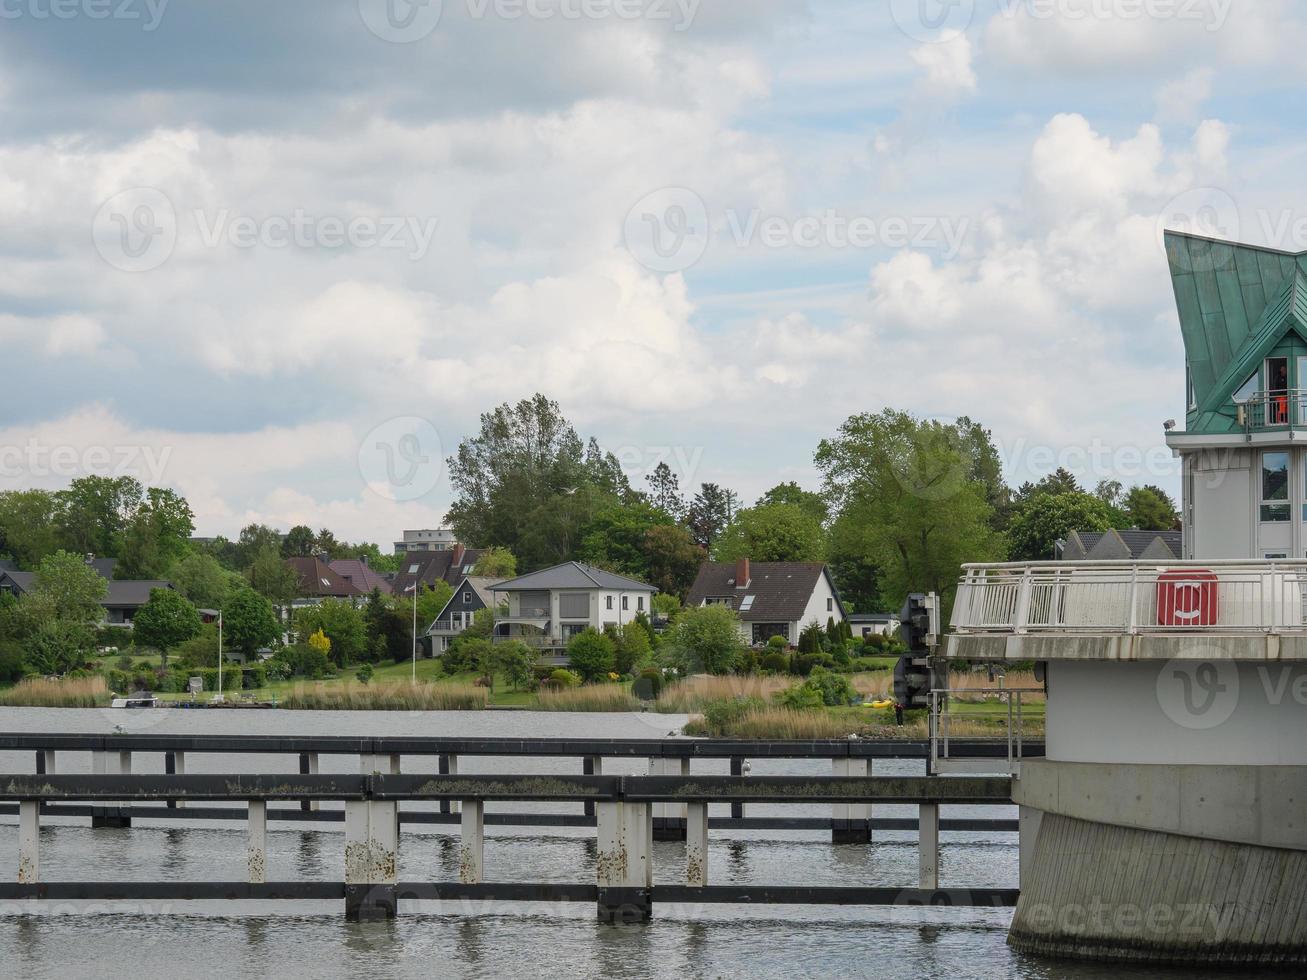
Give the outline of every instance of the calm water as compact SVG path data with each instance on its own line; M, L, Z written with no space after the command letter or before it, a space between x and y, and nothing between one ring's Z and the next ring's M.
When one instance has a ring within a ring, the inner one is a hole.
M0 977L65 977L388 977L801 977L1026 978L1193 977L1191 972L1126 971L1028 959L1010 951L1004 941L1011 913L1003 910L842 909L656 906L652 925L600 927L590 905L407 904L394 924L345 925L338 903L187 903L78 905L0 906ZM139 732L151 733L641 737L666 736L685 720L676 716L543 714L514 712L396 713L158 711L146 712L0 709L0 731ZM48 881L84 878L242 880L244 869L244 823L139 821L131 831L89 830L84 821L44 821L41 874ZM714 831L710 847L710 878L716 883L907 885L916 881L916 835L881 831L872 845L834 847L819 833ZM591 881L594 876L593 831L487 828L486 859L488 880ZM269 825L269 880L340 879L343 869L342 828L275 823ZM947 887L1017 885L1017 846L1015 834L942 834L941 881ZM456 880L456 827L420 828L406 826L400 854L400 879ZM296 771L294 757L190 756L187 771ZM462 772L578 772L579 760L463 760ZM656 881L676 881L683 870L683 845L658 842L654 852ZM757 760L754 774L829 772L829 763ZM0 817L0 863L12 874L18 842L14 817ZM31 755L0 752L0 772L32 772ZM60 755L60 772L90 771L88 754ZM750 808L751 813L829 814L829 807ZM945 815L1009 815L1004 808L945 807ZM357 771L356 759L322 757L322 771ZM137 756L134 772L162 772L162 756ZM404 758L406 771L434 771L436 759ZM726 772L725 760L695 763L695 772ZM606 763L606 772L638 773L640 763ZM914 773L924 770L904 761L876 771ZM520 808L564 812L580 806L521 804ZM882 807L878 815L912 815L912 807Z

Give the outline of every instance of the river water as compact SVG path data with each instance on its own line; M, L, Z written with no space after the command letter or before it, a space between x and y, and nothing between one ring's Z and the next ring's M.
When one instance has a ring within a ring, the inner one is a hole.
M598 925L591 905L406 903L395 923L348 925L338 903L223 903L0 905L0 977L313 977L318 978L551 977L1094 978L1195 977L1194 973L1091 966L1034 959L1016 954L1004 943L1011 910L690 906L656 905L652 924L616 927ZM125 711L0 708L0 732L161 733L649 738L677 732L685 718L671 715L478 712ZM85 820L43 820L41 861L43 880L244 880L244 822L136 821L132 830L90 830ZM918 869L915 832L879 832L871 845L834 846L819 832L713 831L710 842L710 880L714 883L912 886ZM486 880L562 882L594 881L593 830L487 827ZM342 826L276 822L269 824L268 880L339 880L344 872ZM1019 856L1015 834L943 833L941 885L1016 887ZM457 880L457 826L406 826L400 849L400 880ZM289 756L189 756L188 772L296 771L297 759ZM460 772L579 772L579 760L464 759ZM683 844L654 844L655 882L683 879ZM798 760L753 760L755 775L830 772L829 764ZM0 863L11 876L17 860L16 818L0 816ZM32 755L0 752L0 772L32 773ZM829 815L829 807L749 807L750 814ZM1014 808L944 807L944 816L1014 816ZM90 772L87 753L60 754L60 772ZM357 772L357 759L322 756L322 771ZM877 773L921 774L919 763L877 763ZM134 758L134 772L163 772L162 755ZM641 762L605 760L605 772L637 774ZM406 772L435 771L436 759L404 758ZM519 805L522 809L579 813L579 804ZM693 772L726 772L726 761L695 761ZM876 814L911 816L915 808L884 806Z

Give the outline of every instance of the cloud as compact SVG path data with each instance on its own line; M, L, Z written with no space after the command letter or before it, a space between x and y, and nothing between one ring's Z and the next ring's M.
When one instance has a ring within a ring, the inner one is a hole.
M925 78L920 84L920 91L926 97L951 101L974 92L977 87L977 78L972 66L972 45L965 34L957 33L947 40L923 44L911 53L912 61L924 70Z

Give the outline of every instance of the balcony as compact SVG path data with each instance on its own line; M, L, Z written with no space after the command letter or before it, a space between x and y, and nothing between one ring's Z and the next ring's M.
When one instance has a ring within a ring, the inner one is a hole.
M1245 402L1234 402L1234 411L1240 427L1247 433L1307 427L1307 390L1298 389L1256 393Z
M1177 656L1255 660L1307 658L1307 562L1273 561L1171 562L1167 563L1105 562L968 565L964 568L952 614L947 656L971 659L1167 659Z

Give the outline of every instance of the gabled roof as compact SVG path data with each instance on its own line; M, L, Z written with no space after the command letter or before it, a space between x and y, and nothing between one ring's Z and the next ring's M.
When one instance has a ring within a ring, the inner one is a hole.
M577 562L569 562L500 583L491 588L495 592L534 590L571 589L587 590L598 589L657 592L655 587L639 581Z
M1087 560L1118 560L1137 559L1179 560L1183 554L1183 534L1178 531L1166 531L1118 530L1114 529L1106 532L1091 532L1071 531L1061 557L1066 561Z
M287 565L295 571L298 578L296 596L303 598L348 598L363 594L361 590L354 586L317 557L295 557L286 560Z
M504 580L486 577L469 577L464 578L456 585L450 598L435 617L435 622L445 619L450 606L459 600L460 594L470 588L477 596L485 608L495 608L496 602L493 592L493 587ZM431 626L426 633L431 633Z
M484 553L483 549L465 549L457 565L453 563L457 549L440 551L412 552L400 556L399 570L391 583L393 593L400 594L411 591L415 581L432 589L442 579L452 586L468 575Z
M18 567L17 563L9 559L0 559L0 572L18 571Z
M1190 413L1189 431L1229 430L1233 426L1231 396L1286 334L1294 331L1307 340L1307 253L1295 253L1170 231L1164 237L1197 409Z
M173 589L172 583L160 580L113 580L108 583L108 591L102 603L105 607L122 608L137 608L147 603L154 589Z
M0 572L0 584L10 584L19 595L29 592L33 586L36 573L13 570Z
M379 589L384 595L392 592L391 583L373 569L363 559L335 559L328 564L331 569L360 591L369 594L375 589Z
M816 587L823 576L829 577L826 565L819 562L751 562L748 586L741 589L736 585L737 564L733 562L707 562L702 565L686 600L686 606L699 606L708 598L729 597L742 622L796 622L802 619ZM832 580L831 587L842 617L844 612ZM748 609L743 608L746 596L754 597Z

